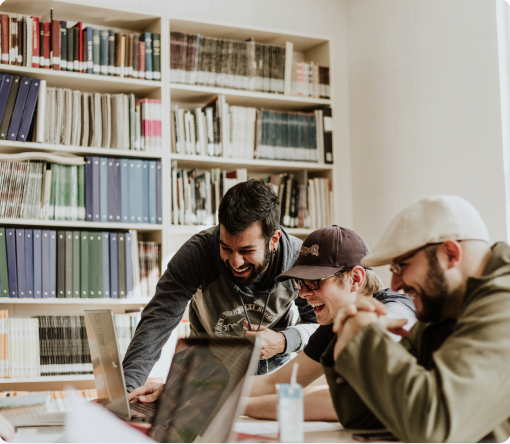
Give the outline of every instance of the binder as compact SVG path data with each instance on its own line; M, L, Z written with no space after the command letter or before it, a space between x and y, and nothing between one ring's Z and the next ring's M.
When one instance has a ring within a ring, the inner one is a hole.
M65 298L73 298L73 258L74 260L73 251L73 231L65 231L65 256L66 260L65 265Z
M149 161L139 160L137 161L141 164L142 170L142 197L140 201L142 205L143 212L142 217L142 223L149 223L150 217L150 204L151 200L150 187L150 174Z
M39 94L41 80L34 78L31 83L29 92L18 133L17 138L18 141L26 141L28 133L30 128Z
M129 177L128 190L127 194L129 203L129 223L143 223L144 201L144 188L143 174L142 161L134 159L129 160ZM124 199L125 190L123 186L122 193L122 199Z
M23 229L15 229L16 243L16 262L18 285L18 297L23 298L27 297L26 288L26 278L25 261L24 240L25 234Z
M130 181L129 177L130 161L129 159L121 159L120 162L121 189L121 218L123 223L131 222L130 215L130 208L129 189Z
M148 170L149 174L148 181L148 192L149 216L149 223L154 224L158 223L157 222L157 168L156 161L145 161L148 165Z
M157 218L156 223L158 224L162 224L162 184L161 165L161 161L156 161L156 214Z
M100 222L100 164L99 166L100 158L98 157L92 157L92 210L93 222Z
M88 238L89 234L87 231L81 231L80 234L80 298L89 298L89 242Z
M28 77L23 77L19 84L19 88L12 114L11 120L8 129L7 136L7 140L16 140L28 95L32 79Z
M49 230L42 230L42 293L43 298L51 297L50 284L50 234Z
M100 75L108 75L108 67L109 45L109 30L101 30L100 33Z
M13 83L13 76L9 74L2 74L2 81L0 85L0 122L2 122L10 90Z
M132 243L131 234L127 231L125 234L125 256L126 278L126 298L131 298L134 296L133 289L133 275L132 252Z
M34 254L33 229L25 229L25 238L24 242L25 254L25 262L26 284L26 297L34 298Z
M8 274L10 297L18 297L18 284L16 256L16 236L15 229L5 229L6 235L7 266Z
M108 211L108 195L110 191L108 184L108 158L99 158L100 162L100 178L99 182L100 202L100 222L109 222Z
M118 252L118 290L119 298L126 298L126 261L125 250L126 252L125 243L125 232L119 232L117 240Z
M57 270L57 234L56 230L49 230L49 240L50 266L49 270L50 278L49 282L50 284L50 297L57 297L57 274L56 276Z
M109 298L110 296L110 253L109 255L110 247L110 242L109 238L110 234L109 232L102 232L102 262L103 284L103 295L102 293L103 298Z
M86 164L85 165L85 215L86 213L85 221L93 221L93 193L92 189L93 183L93 172L92 165L93 157L85 157Z
M110 293L111 298L119 298L118 287L118 244L117 239L118 233L112 232L110 235L110 288L111 286Z
M81 283L80 278L81 253L80 248L81 242L80 235L80 231L72 231L73 238L73 242L72 249L73 253L72 266L72 275L73 273L72 282L72 297L76 298L80 298L80 287Z
M20 76L14 75L10 89L8 95L4 113L0 127L0 140L5 140L7 137L9 126L17 95L21 79Z
M65 282L66 260L65 252L66 236L66 232L61 230L57 231L57 298L65 298Z
M103 259L102 236L102 232L90 232L89 235L89 297L94 298L98 298L102 297L103 281L103 267L102 263Z
M42 230L38 229L33 229L33 253L34 259L33 263L34 271L34 298L42 298Z
M9 297L9 286L8 267L7 260L6 237L5 227L0 227L0 297Z

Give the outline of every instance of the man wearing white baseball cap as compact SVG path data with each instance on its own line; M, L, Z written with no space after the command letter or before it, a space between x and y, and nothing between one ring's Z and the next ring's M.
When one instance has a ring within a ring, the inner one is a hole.
M384 317L385 308L375 300L361 300L339 311L333 328L337 335L324 354L321 361L326 374L336 412L342 425L351 428L386 428L403 442L476 442L482 440L505 441L510 434L510 246L504 242L498 242L491 247L486 226L474 206L459 197L442 195L425 198L413 203L400 212L389 225L372 251L360 262L365 266L389 265L392 272L392 291L402 290L414 298L418 321L400 343L393 341L386 330L398 328L400 321Z

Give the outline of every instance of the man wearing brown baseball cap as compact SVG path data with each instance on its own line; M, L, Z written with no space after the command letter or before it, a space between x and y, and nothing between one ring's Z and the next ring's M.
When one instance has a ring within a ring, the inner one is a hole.
M336 314L342 308L357 301L375 299L383 304L384 310L390 318L405 318L409 321L408 329L416 320L411 298L401 294L382 289L382 284L378 276L370 268L361 266L361 259L370 252L362 237L350 229L335 226L318 229L310 234L303 244L295 266L286 272L276 277L276 281L290 285L299 290L299 296L304 299L313 307L319 327L310 337L305 349L295 359L272 374L255 377L251 395L248 401L245 415L266 419L276 419L276 409L277 401L275 389L276 384L289 382L293 363L299 363L297 382L306 387L324 374L320 362L321 355L335 336L332 330L332 324ZM306 420L337 420L327 385L306 388L304 394ZM399 340L399 336L394 337Z
M468 202L458 196L440 195L418 200L405 208L393 219L370 254L361 261L365 266L389 264L392 275L392 290L402 290L414 297L418 321L400 343L391 340L386 330L389 325L399 327L399 320L388 320L380 311L383 307L374 300L357 301L340 309L333 327L337 335L321 358L338 418L345 428L386 428L404 442L503 442L510 436L510 246L504 241L490 246L487 228L476 209Z

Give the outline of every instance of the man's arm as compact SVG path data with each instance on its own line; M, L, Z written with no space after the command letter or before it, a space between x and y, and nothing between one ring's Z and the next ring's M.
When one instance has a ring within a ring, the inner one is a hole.
M297 324L280 332L285 336L286 342L286 347L284 351L285 353L302 351L308 342L309 338L315 331L319 325L317 322L315 314L312 308L305 299L298 297L294 302L298 308L300 319Z
M398 344L391 340L381 323L376 321L361 327L338 355L334 368L340 379L338 384L351 386L370 410L388 429L404 442L477 442L497 428L507 419L510 408L510 381L507 370L510 365L510 302L507 292L495 292L486 295L471 303L462 314L453 333L433 355L435 369L428 370L419 364L416 359ZM346 322L344 329L357 322L358 314Z
M156 294L143 311L141 319L125 356L123 363L126 385L128 392L144 384L153 366L160 356L162 348L167 341L173 329L177 326L181 319L187 304L200 285L200 273L204 267L204 261L211 253L207 251L206 243L201 235L193 237L181 247L169 263L167 268L157 285Z

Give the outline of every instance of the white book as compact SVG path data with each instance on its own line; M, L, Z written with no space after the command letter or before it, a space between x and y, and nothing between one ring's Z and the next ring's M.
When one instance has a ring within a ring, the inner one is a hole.
M176 168L173 164L172 167L172 208L173 224L176 225L179 223L178 212L179 212L178 205L177 194L178 196L177 183L177 172Z

